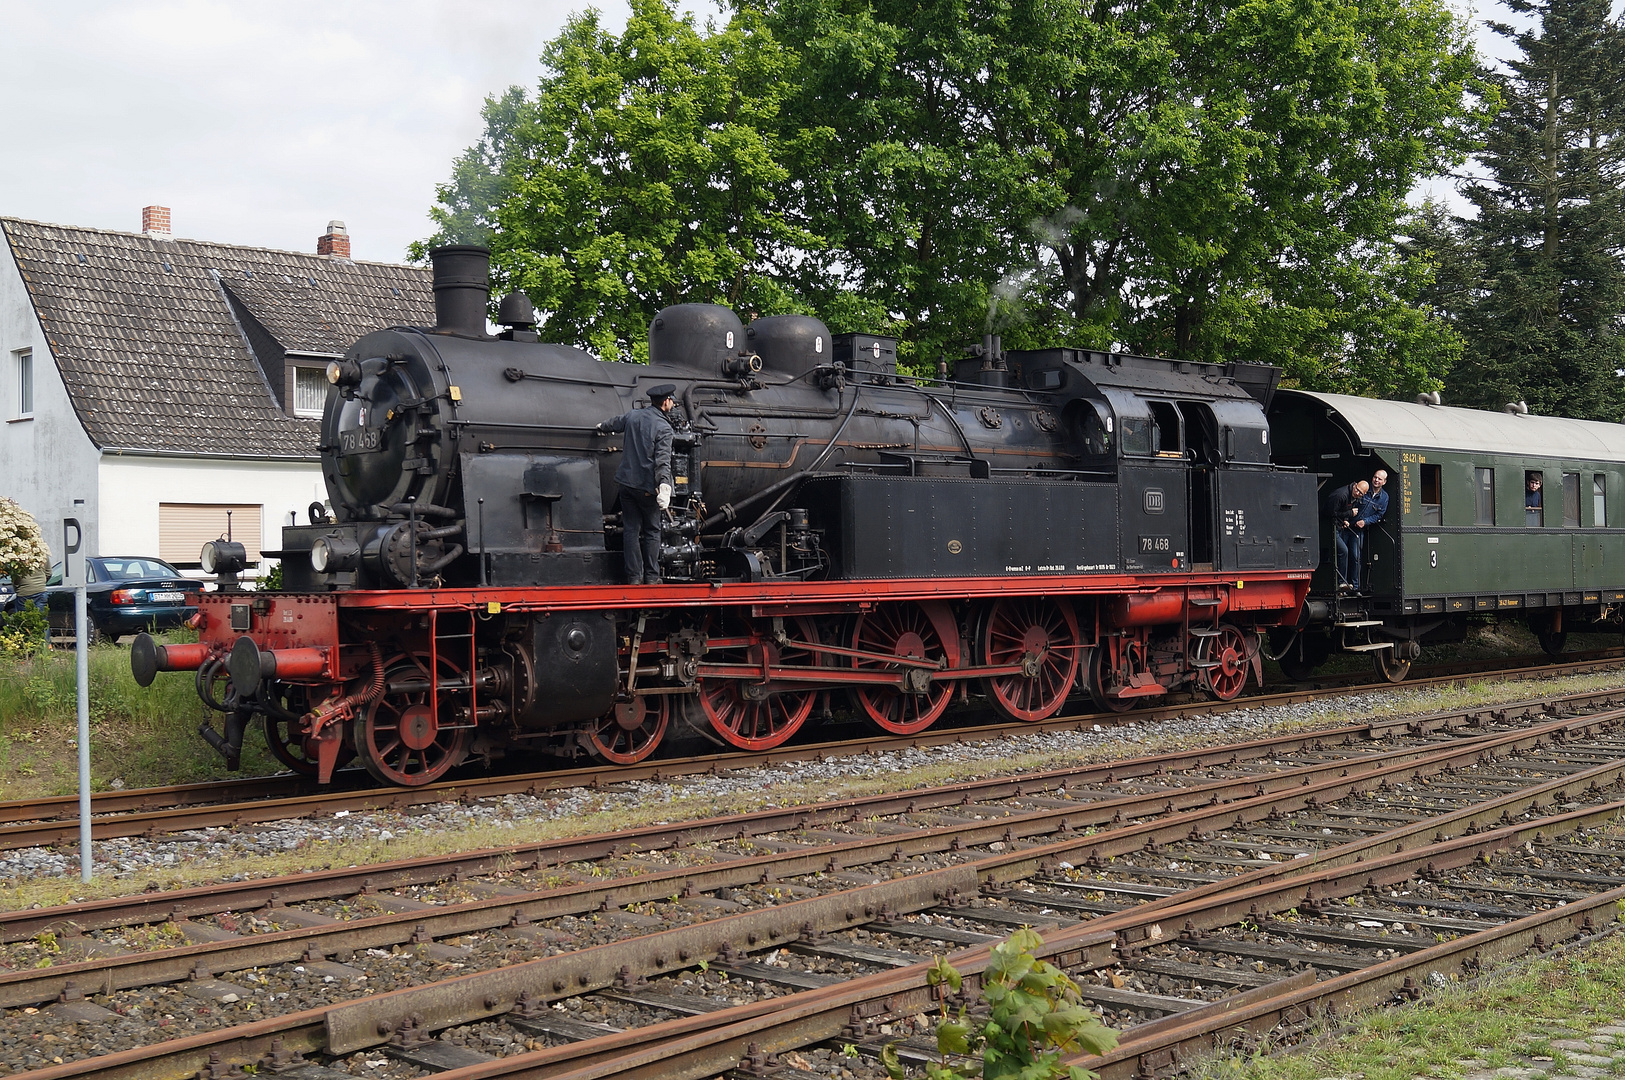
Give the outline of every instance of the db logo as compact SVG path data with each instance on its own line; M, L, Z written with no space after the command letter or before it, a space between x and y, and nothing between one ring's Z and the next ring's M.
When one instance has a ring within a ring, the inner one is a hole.
M1144 511L1149 514L1161 514L1164 510L1164 495L1161 489L1145 489L1144 494Z

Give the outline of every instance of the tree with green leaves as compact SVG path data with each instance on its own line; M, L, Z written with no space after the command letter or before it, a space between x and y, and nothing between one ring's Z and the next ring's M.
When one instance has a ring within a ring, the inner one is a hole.
M618 35L605 30L596 11L575 15L542 55L543 74L534 97L516 88L486 101L484 138L458 159L432 213L439 232L412 250L416 259L441 242L478 242L492 247L494 283L526 292L537 306L545 339L593 347L603 359L645 359L648 324L659 308L679 302L715 302L764 313L794 310L797 302L779 286L778 263L820 246L817 238L791 225L778 196L790 176L781 161L777 111L786 92L786 54L754 15L743 9L722 29L703 32L667 0L634 0L626 29Z
M702 32L664 0L636 0L625 32L606 32L595 13L574 17L543 55L544 74L533 97L515 89L486 103L486 136L458 160L434 212L440 241L489 242L498 285L524 288L538 305L547 338L589 345L607 357L641 357L648 318L668 302L728 302L747 315L806 310L840 330L888 330L901 338L900 360L920 372L990 331L1012 345L1112 346L1201 360L1234 359L1277 362L1305 386L1402 394L1433 387L1460 350L1455 334L1420 305L1426 270L1397 256L1393 232L1415 179L1461 159L1482 123L1464 29L1441 0L1222 0L1194 7L1144 0L1092 5L1038 0L738 0L727 25Z
M1441 0L1229 0L1203 5L1062 3L1058 0L863 0L769 0L767 24L796 54L795 94L782 109L786 121L811 134L798 145L815 160L792 162L804 227L832 242L826 278L797 282L823 308L834 293L854 293L883 308L921 352L998 328L1012 344L1126 345L1137 351L1207 360L1276 361L1307 386L1404 392L1432 386L1460 349L1455 337L1418 305L1416 272L1394 250L1394 233L1415 180L1461 160L1484 122L1466 30Z
M1538 412L1619 422L1625 399L1619 372L1625 365L1625 33L1610 15L1608 0L1507 0L1513 12L1533 17L1536 25L1522 30L1498 22L1491 27L1517 44L1520 55L1491 77L1505 102L1480 157L1488 176L1464 188L1478 215L1461 224L1462 240L1480 277L1479 288L1457 308L1468 351L1449 382L1452 400L1491 409L1521 398Z

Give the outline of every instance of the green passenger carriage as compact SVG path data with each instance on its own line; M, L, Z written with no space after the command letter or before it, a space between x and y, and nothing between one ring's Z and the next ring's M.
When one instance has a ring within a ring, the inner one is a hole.
M1623 425L1530 415L1517 406L1498 413L1441 406L1422 399L1412 403L1279 389L1268 412L1277 463L1317 474L1321 493L1387 469L1390 503L1384 521L1366 536L1361 592L1339 594L1332 523L1322 514L1321 557L1298 628L1274 634L1272 644L1288 677L1304 678L1334 651L1369 651L1381 672L1396 682L1404 677L1423 644L1459 640L1472 618L1491 615L1526 620L1549 654L1561 653L1568 630L1614 618L1625 597L1625 433ZM1526 507L1527 480L1541 479L1540 507Z

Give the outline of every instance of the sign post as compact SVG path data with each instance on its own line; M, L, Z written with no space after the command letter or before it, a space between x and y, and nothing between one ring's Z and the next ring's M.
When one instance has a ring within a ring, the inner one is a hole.
M82 556L78 575L72 575L70 556L81 550L83 534L79 519L67 516L64 520L64 577L75 580L74 599L77 694L81 881L88 883L92 878L91 823L91 800L87 608L86 573ZM73 500L76 508L83 505L83 500Z

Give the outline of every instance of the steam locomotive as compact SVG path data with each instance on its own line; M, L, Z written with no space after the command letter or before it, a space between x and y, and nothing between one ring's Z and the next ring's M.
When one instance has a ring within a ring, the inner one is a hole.
M464 760L526 748L619 763L640 762L678 731L746 750L781 745L815 716L848 706L884 731L912 734L933 724L957 695L980 694L1005 717L1037 722L1084 692L1101 708L1122 710L1184 688L1228 700L1261 674L1261 633L1297 627L1320 551L1315 474L1272 462L1267 410L1280 372L1257 364L1208 364L1063 348L1010 352L988 337L950 380L899 375L893 338L830 331L809 316L741 319L724 307L690 303L662 310L650 325L648 365L601 362L582 350L539 342L531 303L518 293L500 301L497 336L488 335L488 252L460 245L432 252L437 326L372 332L331 365L319 448L330 507L282 533L283 592L218 590L202 597L200 641L172 645L138 637L131 664L144 686L160 671L194 670L201 698L225 718L202 733L234 763L256 718L280 760L323 781L353 756L384 783L428 784ZM621 447L596 426L643 403L651 385L674 383L674 496L664 518L661 585L623 584L614 475ZM205 550L205 569L229 576L242 561L234 544Z

